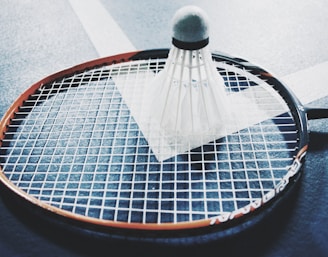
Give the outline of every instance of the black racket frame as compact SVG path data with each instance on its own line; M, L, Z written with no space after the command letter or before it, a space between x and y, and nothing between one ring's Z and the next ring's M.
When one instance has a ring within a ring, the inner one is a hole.
M199 228L173 231L169 230L136 230L132 229L109 227L83 222L66 217L41 207L14 192L2 179L0 184L1 188L1 195L10 209L20 216L24 208L24 217L29 217L29 222L35 221L37 225L41 221L56 229L73 232L75 234L82 234L96 238L126 240L140 242L179 244L192 244L195 242L207 242L224 238L228 236L235 235L254 225L259 223L267 214L274 213L281 200L290 195L293 190L291 190L299 179L302 173L300 167L294 167L298 171L291 179L286 187L275 200L270 201L259 208L240 218L234 219L218 226L211 226ZM287 103L298 129L298 149L299 155L294 157L302 164L309 143L308 126L308 119L324 118L328 117L328 110L317 108L315 109L304 107L291 90L284 84L264 69L241 58L236 58L220 52L213 52L212 57L217 62L224 62L230 65L245 69L252 74L257 76L275 89ZM150 59L167 58L170 49L155 49L135 52L131 55L127 54L128 59L119 55L110 59L104 58L97 60L97 66L91 61L88 67L88 63L81 65L81 72L93 68L104 65L109 65L122 62ZM74 73L80 72L75 68ZM51 77L58 79L55 74Z

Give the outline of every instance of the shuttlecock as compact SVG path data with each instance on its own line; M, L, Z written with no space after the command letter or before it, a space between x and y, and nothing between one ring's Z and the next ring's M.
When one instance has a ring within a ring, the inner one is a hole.
M187 6L178 10L173 18L173 28L172 45L164 69L157 74L154 80L150 84L148 97L152 100L149 106L149 114L151 126L152 126L150 139L152 145L156 145L156 154L158 159L161 160L173 154L181 153L208 142L216 139L217 137L225 128L224 124L229 119L227 98L224 81L218 72L212 59L212 56L208 46L209 41L208 18L204 11L195 6Z

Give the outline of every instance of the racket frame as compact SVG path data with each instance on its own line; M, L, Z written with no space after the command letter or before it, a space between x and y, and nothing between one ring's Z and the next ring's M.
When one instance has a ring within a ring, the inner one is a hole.
M226 216L222 215L198 221L161 224L147 224L131 223L103 220L98 219L75 214L52 206L32 197L12 183L6 176L0 166L0 181L6 192L12 193L32 208L36 207L41 209L41 213L59 219L64 219L64 223L73 223L79 226L101 230L113 229L134 231L179 231L203 229L215 227L220 229L232 226L241 222L245 217L249 217L272 204L274 198L278 199L286 190L294 185L299 178L301 168L308 146L307 111L288 87L278 80L270 73L260 67L240 58L236 58L219 52L212 52L213 59L218 62L224 61L228 64L243 68L254 75L265 81L275 89L284 99L288 106L299 129L298 134L298 152L294 159L293 163L288 169L287 175L280 183L276 189L259 201L253 203L243 208L230 213ZM1 134L0 139L0 145L11 120L24 102L32 94L40 87L59 78L81 72L101 66L132 61L148 59L167 58L170 49L153 49L155 50L136 51L98 59L83 63L53 74L35 83L24 92L17 99L5 114L0 123Z

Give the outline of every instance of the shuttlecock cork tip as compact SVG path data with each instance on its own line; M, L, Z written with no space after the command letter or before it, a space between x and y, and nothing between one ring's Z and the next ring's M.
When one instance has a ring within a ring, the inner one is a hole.
M207 15L203 10L196 6L185 6L177 11L174 16L172 21L173 23L173 32L172 41L173 45L181 49L190 50L195 50L200 49L204 47L208 44L209 40L208 25L209 24Z

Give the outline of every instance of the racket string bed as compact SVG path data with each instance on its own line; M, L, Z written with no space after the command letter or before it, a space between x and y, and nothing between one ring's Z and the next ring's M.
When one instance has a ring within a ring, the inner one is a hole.
M247 109L247 102L237 102L246 96L258 104L258 108L266 110L273 118L260 120L252 125L251 114L240 118L250 125L228 134L189 151L169 158L163 161L157 161L145 136L147 129L143 130L136 119L143 109L142 97L133 97L129 95L143 95L141 88L165 65L165 59L157 58L94 68L84 73L78 73L41 86L36 92L28 98L12 120L2 141L1 154L2 168L6 176L16 185L30 195L48 204L75 214L102 220L131 223L173 223L197 221L235 211L256 201L275 188L287 172L287 167L292 161L296 151L297 139L296 126L292 116L280 102L272 104L266 97L272 93L265 82L255 76L249 76L247 71L239 67L217 62L217 68L226 83L226 89L232 97L230 101L238 107ZM235 94L240 94L242 98L234 98Z

